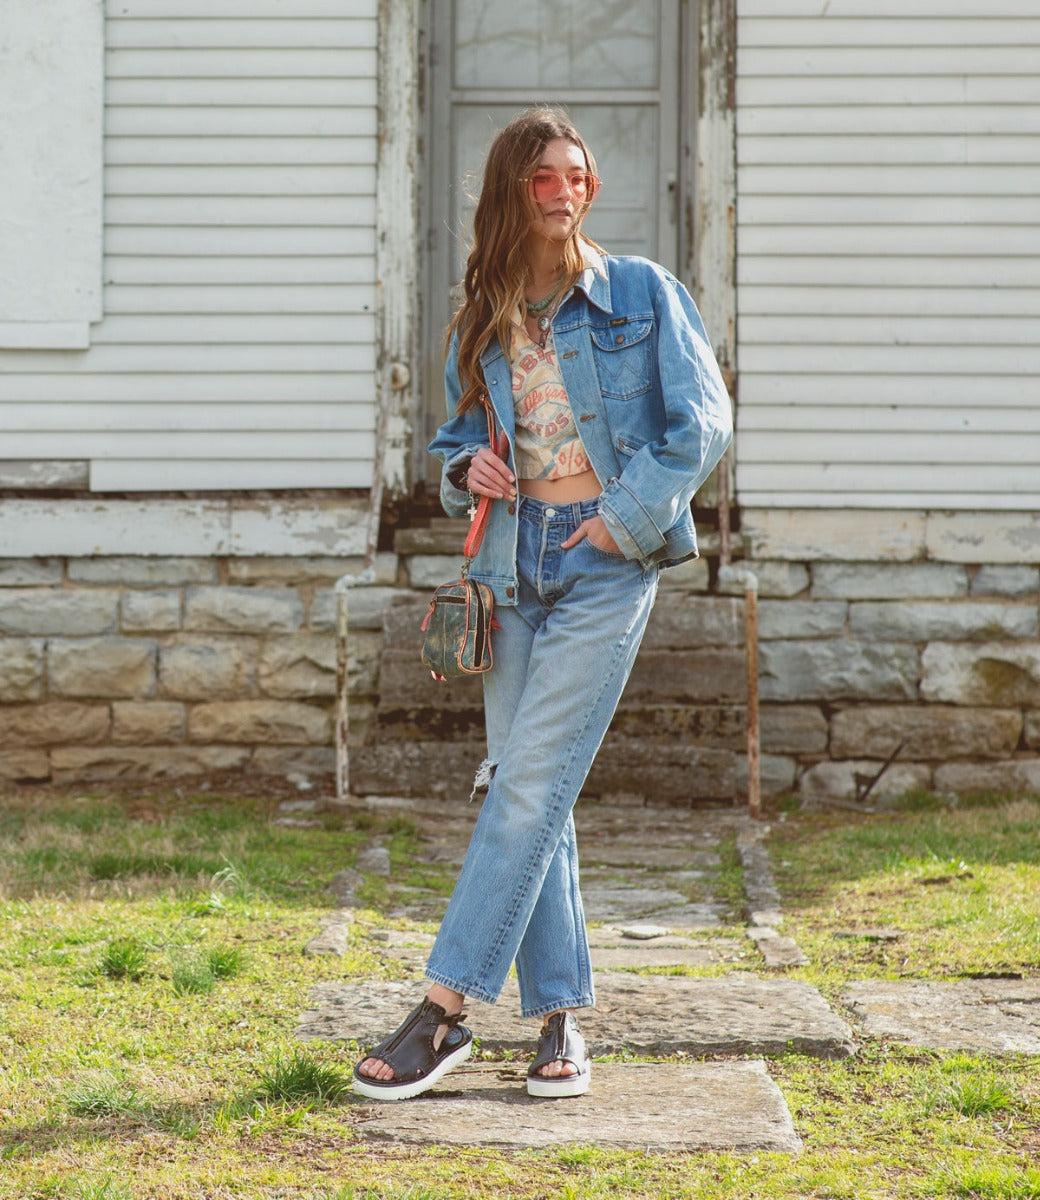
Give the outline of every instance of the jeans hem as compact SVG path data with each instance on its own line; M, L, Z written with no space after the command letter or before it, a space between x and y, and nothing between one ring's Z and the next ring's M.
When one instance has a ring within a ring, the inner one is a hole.
M521 1008L521 1014L522 1018L538 1018L557 1011L568 1009L592 1007L596 1004L594 994L588 993L578 998L563 999L557 1002L532 1008Z
M459 981L439 973L426 970L424 974L426 979L430 981L460 993L465 997L493 1005L497 1003L498 996L490 993L481 987L470 984L463 984Z

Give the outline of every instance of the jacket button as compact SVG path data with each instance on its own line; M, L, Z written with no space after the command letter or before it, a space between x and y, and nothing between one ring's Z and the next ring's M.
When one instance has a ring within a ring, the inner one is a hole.
M510 598L514 598L515 591L513 587L507 587L505 591L506 596Z
M507 511L509 515L514 515L516 511L515 505L509 504Z
M625 338L623 334L620 334L615 337L616 344L620 345L624 343Z

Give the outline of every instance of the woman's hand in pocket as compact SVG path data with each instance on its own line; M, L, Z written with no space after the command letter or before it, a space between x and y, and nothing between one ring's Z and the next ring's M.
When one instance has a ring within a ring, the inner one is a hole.
M593 546L605 553L621 556L620 549L607 528L601 516L597 515L587 519L580 524L572 535L561 543L561 548L568 549L576 545L582 540L587 538Z

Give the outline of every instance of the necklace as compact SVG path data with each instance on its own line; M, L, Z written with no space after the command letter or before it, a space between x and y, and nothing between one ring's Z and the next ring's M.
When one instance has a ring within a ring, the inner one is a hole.
M532 313L541 313L549 306L559 293L562 287L562 281L559 281L553 290L542 299L535 302L525 300L525 307L527 312Z

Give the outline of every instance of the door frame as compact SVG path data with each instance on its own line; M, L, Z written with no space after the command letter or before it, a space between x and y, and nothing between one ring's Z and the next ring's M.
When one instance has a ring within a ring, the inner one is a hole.
M435 152L431 82L438 48L432 36L433 0L394 0L379 3L378 153L376 175L377 228L376 456L373 485L392 498L404 497L426 478L425 404L440 351L440 336L425 320L430 284L431 173L429 156ZM736 102L736 0L661 0L678 4L680 29L677 271L699 306L732 395L736 394Z

